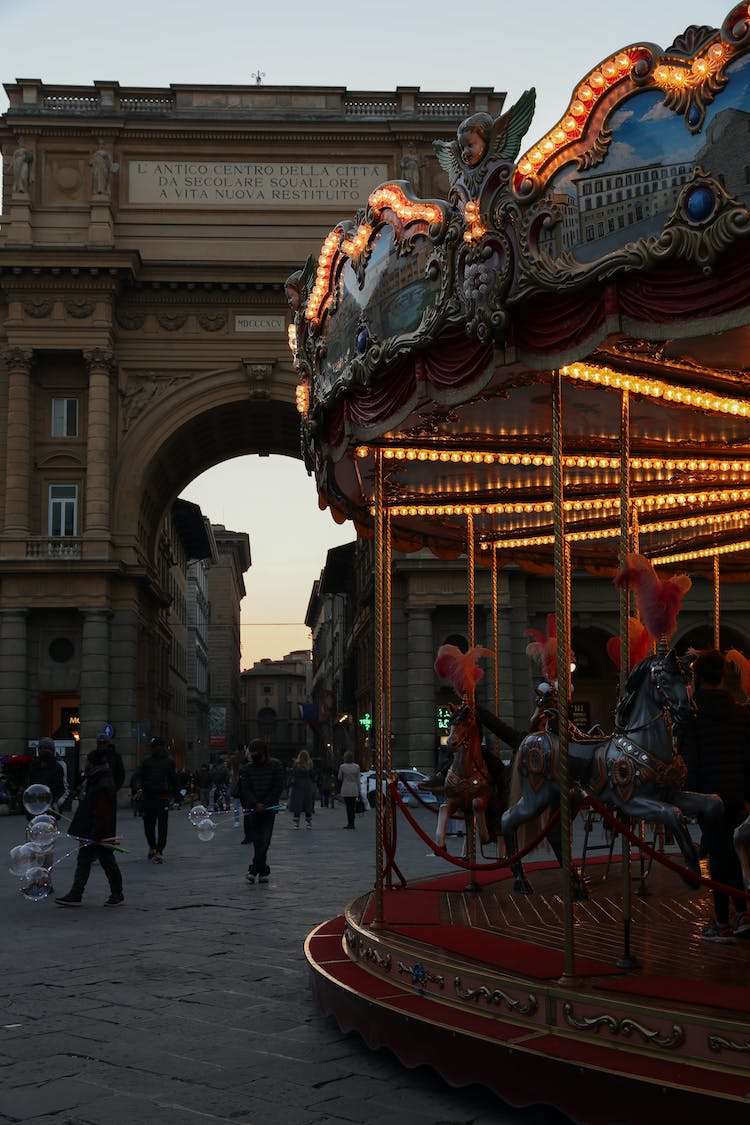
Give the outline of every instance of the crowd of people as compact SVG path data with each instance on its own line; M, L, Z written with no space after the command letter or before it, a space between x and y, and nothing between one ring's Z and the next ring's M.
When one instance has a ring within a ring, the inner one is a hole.
M162 864L168 836L169 809L202 804L209 813L234 812L234 824L243 831L241 843L253 847L246 877L248 884L269 882L268 854L278 813L287 809L294 829L312 830L315 807L334 808L337 796L346 808L346 829L355 829L357 811L362 809L360 768L351 752L346 753L338 768L315 762L303 748L287 769L260 738L214 762L202 764L197 771L177 769L163 738L155 737L130 782L134 811L142 818L149 862ZM722 812L709 823L699 823L702 855L707 858L710 878L726 890L713 890L714 918L701 934L703 940L727 944L750 935L750 919L741 863L734 845L734 833L750 812L750 705L738 703L727 686L727 660L717 649L698 654L691 665L696 716L675 729L675 742L687 768L685 788L720 796ZM79 906L93 865L98 860L110 885L109 907L124 902L122 877L112 844L116 839L117 794L125 782L124 764L111 739L101 734L87 757L85 769L73 797L78 800L68 833L80 841L72 889L54 901L65 906ZM68 780L51 738L41 738L29 775L29 784L40 783L50 788L52 815L58 817L68 794ZM483 712L482 721L512 746L520 736L509 728L499 729Z

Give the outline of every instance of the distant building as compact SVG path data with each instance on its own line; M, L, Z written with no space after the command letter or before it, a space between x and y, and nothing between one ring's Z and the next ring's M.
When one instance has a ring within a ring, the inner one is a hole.
M240 602L245 595L244 574L251 565L250 543L247 533L227 530L222 524L211 525L216 547L217 559L207 570L207 584L210 607L210 619L208 627L208 647L211 672L209 690L209 752L213 758L234 750L243 742L240 723Z
M264 658L241 672L241 691L243 740L245 744L258 737L268 744L270 753L288 766L301 749L313 750L312 728L308 720L312 717L304 709L310 702L312 662L310 650L294 650L279 660Z

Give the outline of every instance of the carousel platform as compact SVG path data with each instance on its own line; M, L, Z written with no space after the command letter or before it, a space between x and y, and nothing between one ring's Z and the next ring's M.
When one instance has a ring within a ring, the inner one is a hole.
M750 940L738 938L729 946L700 941L701 930L712 917L710 894L689 890L675 874L655 864L644 883L635 879L632 909L630 952L638 967L624 970L620 863L597 859L587 865L590 898L574 905L575 973L564 979L564 928L560 870L551 862L526 865L535 893L526 897L512 893L507 872L478 873L479 892L471 891L466 871L413 881L404 887L383 890L383 923L376 926L374 891L352 901L343 914L319 925L305 941L313 992L323 1012L334 1017L343 1031L356 1031L371 1048L388 1047L406 1066L432 1065L450 1085L484 1084L514 1107L547 1103L583 1125L625 1125L678 1118L685 1125L714 1113L722 1124L750 1120Z

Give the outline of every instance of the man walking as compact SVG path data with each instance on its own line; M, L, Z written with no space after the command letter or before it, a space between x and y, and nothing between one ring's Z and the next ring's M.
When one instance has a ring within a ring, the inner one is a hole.
M72 888L67 894L55 900L60 906L80 906L93 863L98 860L104 871L110 887L110 896L105 902L105 906L118 906L124 902L122 876L112 847L107 845L114 843L116 827L116 787L107 758L106 747L98 742L97 747L88 754L86 771L83 776L79 803L68 830L69 834L80 841Z
M153 737L150 744L151 754L142 762L137 774L137 790L136 797L141 801L144 830L148 845L148 859L161 864L167 839L169 803L175 792L176 782L176 774L174 762L167 754L165 742L162 738Z
M244 817L245 838L252 842L254 853L246 877L248 884L269 882L270 869L267 862L267 855L275 823L276 811L283 787L284 773L281 761L269 756L266 744L260 739L252 740L249 747L250 761L240 768L238 777L239 791Z

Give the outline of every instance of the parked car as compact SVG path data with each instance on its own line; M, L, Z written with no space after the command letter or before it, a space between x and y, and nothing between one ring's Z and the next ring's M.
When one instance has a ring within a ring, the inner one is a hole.
M419 783L427 780L427 775L413 768L397 769L394 774L399 778L398 793L406 806L419 806L419 801L411 793L403 783L404 779L413 789L418 789ZM376 771L372 770L361 773L361 795L366 808L374 808L377 780ZM420 799L426 804L438 804L438 797L433 792L420 792Z

